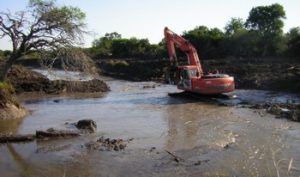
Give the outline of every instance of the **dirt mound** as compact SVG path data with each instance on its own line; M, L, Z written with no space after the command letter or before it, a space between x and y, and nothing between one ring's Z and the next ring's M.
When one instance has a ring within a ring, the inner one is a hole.
M16 93L29 92L37 91L40 92L51 93L55 92L59 90L59 88L55 88L55 85L51 83L51 81L41 74L30 70L22 66L18 65L14 65L11 70L8 74L8 82L12 84L14 86Z
M45 76L39 73L30 70L24 67L19 65L14 65L8 75L8 82L12 84L15 87L16 93L29 92L43 92L49 94L55 93L70 92L105 92L110 90L107 84L101 80L95 79L87 81L73 81L59 80L51 81Z

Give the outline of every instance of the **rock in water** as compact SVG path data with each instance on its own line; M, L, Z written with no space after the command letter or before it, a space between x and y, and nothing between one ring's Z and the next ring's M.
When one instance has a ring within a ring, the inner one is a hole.
M82 119L84 120L79 120L76 125L76 126L78 129L87 130L93 133L94 132L96 131L97 127L97 126L96 122L90 119Z

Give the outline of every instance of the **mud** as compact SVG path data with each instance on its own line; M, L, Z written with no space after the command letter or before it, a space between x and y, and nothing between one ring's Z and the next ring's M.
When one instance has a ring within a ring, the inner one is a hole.
M28 98L22 103L33 112L20 122L5 122L12 127L0 127L1 132L13 132L17 134L31 134L37 129L47 129L51 127L63 129L71 125L64 122L77 122L85 116L97 122L98 128L94 134L87 134L71 139L59 139L55 141L36 141L24 144L6 144L0 146L0 172L5 176L278 176L300 176L300 123L284 119L276 119L274 115L268 113L264 108L254 109L242 106L269 103L299 103L299 97L293 95L255 90L238 90L232 94L237 96L227 95L232 99L215 98L210 101L184 98L176 98L168 96L169 92L179 92L175 87L168 85L158 85L154 88L143 89L144 85L156 85L152 82L130 82L115 80L107 80L112 91L101 97L93 97L77 99L73 97ZM121 138L127 147L123 150L115 151L113 146L109 152L104 145L119 144ZM126 141L134 137L130 144ZM98 142L99 137L104 137ZM225 104L220 106L219 102Z
M234 106L242 108L259 109L276 116L276 118L285 118L290 120L300 122L300 104L299 95L294 94L295 98L294 99L281 97L277 95L278 100L274 102L275 101L269 100L259 101L259 99L253 99L245 97L244 93L234 93L218 95L201 95L196 93L186 92L176 92L174 93L168 93L168 95L175 98L188 99L196 102L200 102L222 106ZM263 99L267 98L267 94L263 94L264 91L259 91ZM280 99L284 99L281 102ZM269 92L264 92L267 93Z

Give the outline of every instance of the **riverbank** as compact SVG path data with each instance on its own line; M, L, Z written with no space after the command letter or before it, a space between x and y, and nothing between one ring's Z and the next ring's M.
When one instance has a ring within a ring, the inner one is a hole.
M51 80L44 75L35 71L31 70L19 65L14 65L8 75L8 82L12 84L17 94L25 92L38 92L48 94L57 94L67 92L67 93L74 92L82 92L86 93L93 92L105 92L110 90L108 85L104 81L97 79L92 78L88 80L80 80L76 79L72 80L66 80L58 79ZM49 71L50 76L52 71Z
M236 89L254 89L300 93L300 64L299 59L283 58L278 57L276 58L234 58L212 59L201 60L202 68L203 66L205 72L216 70L220 71L222 73L226 73L235 77ZM159 81L163 82L165 79L165 72L169 65L169 59L137 59L94 59L95 62L100 73L111 77L133 81ZM41 68L37 59L27 59L18 61L19 64L30 67ZM181 63L183 64L187 61L181 58Z
M295 59L281 58L226 58L224 59L218 59L202 60L201 62L205 72L217 70L222 73L226 73L235 77L236 89L255 89L275 91L282 91L300 93L300 62ZM165 77L164 75L169 63L169 59L159 60L118 59L109 59L107 60L101 60L97 61L97 65L101 70L103 74L118 78L136 81L143 81L158 80L163 81Z

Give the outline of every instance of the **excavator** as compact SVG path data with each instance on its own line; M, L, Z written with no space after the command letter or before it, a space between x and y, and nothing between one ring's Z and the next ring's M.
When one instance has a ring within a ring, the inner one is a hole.
M172 83L176 84L178 89L186 91L203 95L216 95L234 91L235 88L234 77L230 76L226 74L221 74L217 71L209 72L206 75L203 70L196 50L192 44L188 41L182 37L165 27L164 32L165 39L171 64L169 74L169 78ZM176 47L186 54L188 65L178 65L178 60L176 54Z

